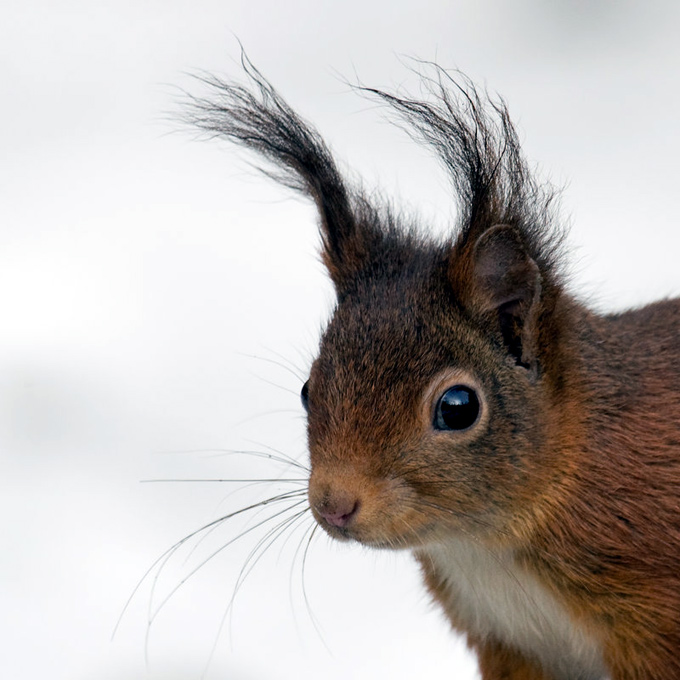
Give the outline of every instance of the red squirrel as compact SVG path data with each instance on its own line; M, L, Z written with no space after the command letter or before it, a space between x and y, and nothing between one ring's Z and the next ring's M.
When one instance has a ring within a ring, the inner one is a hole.
M300 396L307 414L311 470L307 495L314 518L331 537L383 549L410 549L419 562L427 589L477 655L483 680L667 680L680 677L680 299L664 300L624 313L601 315L588 309L565 289L563 235L553 205L554 193L530 175L505 103L482 94L461 73L453 76L433 65L436 76L424 79L431 97L421 101L367 88L359 88L394 108L413 135L433 147L449 172L459 207L459 223L447 240L428 240L395 210L344 179L320 134L292 110L260 72L243 59L250 86L206 77L212 96L192 99L191 122L210 134L249 147L271 164L264 172L316 201L320 218L322 258L337 293L337 303Z

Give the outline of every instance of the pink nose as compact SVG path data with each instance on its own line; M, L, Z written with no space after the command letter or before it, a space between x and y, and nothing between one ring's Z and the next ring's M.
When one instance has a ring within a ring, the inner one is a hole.
M326 499L317 509L319 514L326 523L339 528L345 528L351 523L358 513L359 507L359 501L352 498Z

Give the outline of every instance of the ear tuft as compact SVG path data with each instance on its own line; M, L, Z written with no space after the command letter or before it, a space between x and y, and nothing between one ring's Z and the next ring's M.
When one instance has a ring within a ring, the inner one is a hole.
M196 76L210 92L209 96L189 96L183 119L211 137L224 138L253 150L270 163L261 171L281 183L313 199L319 210L322 242L322 258L339 293L355 278L356 272L363 267L371 249L381 233L370 219L370 207L360 191L355 191L345 183L330 150L318 132L293 110L242 52L242 65L251 85L242 85L207 74Z

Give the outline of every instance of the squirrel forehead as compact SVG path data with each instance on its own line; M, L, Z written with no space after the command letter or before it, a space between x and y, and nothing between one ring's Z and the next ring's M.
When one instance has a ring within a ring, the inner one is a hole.
M313 374L313 382L331 381L345 390L366 390L367 386L389 390L421 388L422 384L446 367L457 366L473 370L488 357L488 343L473 326L451 295L445 293L446 283L433 277L423 277L419 281L392 279L367 282L360 290L340 302L324 334Z

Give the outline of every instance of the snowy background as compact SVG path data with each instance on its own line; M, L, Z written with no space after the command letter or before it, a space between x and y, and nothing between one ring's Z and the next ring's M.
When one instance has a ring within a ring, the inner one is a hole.
M475 678L475 664L424 595L414 566L407 554L379 554L315 538L305 555L305 523L268 549L230 603L244 564L262 536L254 531L221 552L173 594L172 590L210 554L271 512L232 522L174 554L157 578L143 580L111 641L116 620L148 567L174 543L222 514L297 486L214 483L140 483L152 479L210 479L297 476L294 469L228 450L281 451L305 462L304 427L298 392L334 298L317 256L318 239L313 208L251 171L244 154L224 144L197 142L167 115L177 107L178 88L194 88L187 72L203 69L240 78L238 36L254 62L298 110L319 128L344 164L421 214L432 229L446 229L454 214L446 178L430 155L384 121L384 111L351 93L343 78L391 89L412 82L402 56L416 56L458 68L507 99L530 159L545 177L564 187L564 218L571 222L572 288L601 309L619 309L680 292L678 196L680 145L680 4L671 1L471 0L404 2L261 1L4 0L0 12L0 506L0 667L4 678L63 680L204 679L271 680L319 678Z

